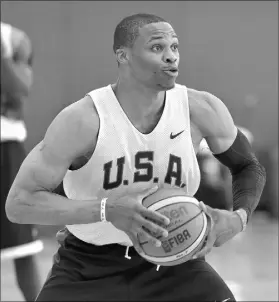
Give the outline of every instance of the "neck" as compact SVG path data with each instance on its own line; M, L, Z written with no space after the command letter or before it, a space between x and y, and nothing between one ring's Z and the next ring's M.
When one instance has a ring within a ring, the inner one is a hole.
M152 115L156 115L162 108L164 104L165 96L165 91L158 91L143 86L138 83L134 83L130 80L118 78L117 82L112 85L115 94L118 101L124 110L132 117L136 119L142 119L148 116Z

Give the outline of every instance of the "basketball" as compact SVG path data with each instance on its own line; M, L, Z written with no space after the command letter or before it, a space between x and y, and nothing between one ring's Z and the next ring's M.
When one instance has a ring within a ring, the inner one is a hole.
M151 243L145 240L144 235L139 235L138 238L144 254L140 255L148 261L163 266L173 266L190 260L195 253L201 248L208 233L210 225L209 220L205 213L200 209L198 201L194 198L186 195L184 190L180 189L160 189L153 194L147 197L143 201L143 205L149 209L157 211L166 216L170 219L170 223L167 228L169 235L162 240L162 245L158 247Z

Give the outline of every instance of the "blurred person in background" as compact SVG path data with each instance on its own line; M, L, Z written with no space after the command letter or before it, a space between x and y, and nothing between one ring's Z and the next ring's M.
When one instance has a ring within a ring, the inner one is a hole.
M271 216L276 219L278 219L278 201L279 203L278 196L278 145L276 145L271 151L271 160L273 164L273 169L271 177L271 200L273 201L272 203Z
M260 210L266 212L269 217L275 220L278 220L278 145L276 145L272 148L268 149L264 148L258 151L258 155L260 162L265 166L266 170L268 176L266 185L262 195L261 201L258 208Z
M8 193L15 177L25 157L24 142L27 136L25 124L23 120L23 101L28 95L33 82L32 61L33 56L31 44L29 37L23 31L8 24L1 22L1 261L12 259L14 262L17 281L20 289L26 301L33 301L40 290L40 278L36 260L34 255L43 249L43 245L41 241L35 239L35 228L31 225L27 225L14 224L7 219L5 211L5 204Z

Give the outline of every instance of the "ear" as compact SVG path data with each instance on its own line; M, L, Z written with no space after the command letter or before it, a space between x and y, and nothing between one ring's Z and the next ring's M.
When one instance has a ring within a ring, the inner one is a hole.
M127 49L123 48L116 50L116 57L119 64L123 64L127 63L129 59L129 55Z

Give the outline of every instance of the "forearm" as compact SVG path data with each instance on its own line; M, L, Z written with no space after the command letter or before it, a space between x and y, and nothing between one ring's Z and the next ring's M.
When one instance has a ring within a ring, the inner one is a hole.
M232 175L233 209L236 210L242 208L247 212L248 220L259 203L266 181L266 173L264 168L258 161L252 150L250 145L245 136L238 130L238 134L232 146L225 152L221 154L215 155L216 158L230 169Z
M1 87L2 93L6 93L20 97L26 97L28 94L32 83L31 78L29 74L26 74L25 66L19 65L21 64L16 64L9 58L1 58Z
M233 202L233 206L234 210L242 208L247 212L248 220L253 212L256 208L260 200L265 184L266 178L265 171L261 165L257 164L250 164L240 172L232 175L232 182Z
M8 197L6 209L7 216L12 222L22 224L58 225L84 224L97 222L100 221L100 200L72 200L54 193L45 191L38 191L38 192L30 194L22 192L16 195L12 193Z

